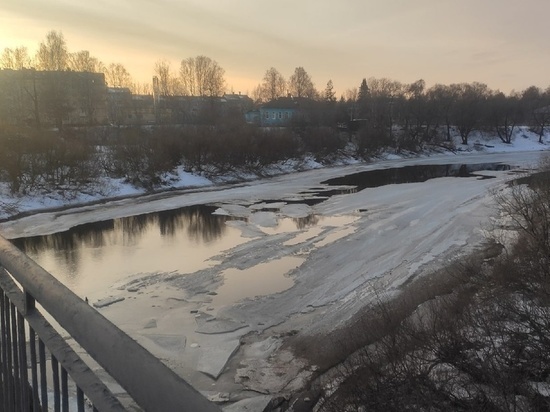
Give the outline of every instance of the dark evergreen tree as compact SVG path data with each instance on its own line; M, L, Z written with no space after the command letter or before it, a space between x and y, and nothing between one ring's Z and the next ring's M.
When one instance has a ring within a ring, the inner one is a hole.
M334 93L333 87L333 83L330 79L327 83L324 93L324 100L329 103L333 103L336 102L335 91Z
M370 91L365 77L363 79L359 88L358 94L357 105L357 113L359 117L364 119L368 117L369 111L369 107Z

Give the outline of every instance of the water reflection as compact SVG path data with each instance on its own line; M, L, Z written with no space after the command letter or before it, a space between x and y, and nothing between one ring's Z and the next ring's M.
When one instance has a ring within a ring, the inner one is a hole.
M70 286L81 289L82 284L89 284L103 277L109 283L123 275L146 272L180 271L185 273L203 268L206 260L214 254L243 242L240 238L240 232L224 224L230 217L211 214L216 207L200 205L175 210L111 220L78 226L68 231L45 236L17 239L12 242L42 266Z
M320 219L321 218L317 215L313 215L313 214L306 217L300 218L292 218L292 220L296 226L297 230L303 230L313 226L315 226L319 223Z
M77 226L67 231L45 236L30 237L12 240L14 244L26 253L35 254L45 249L72 251L82 247L91 248L101 248L109 245L118 244L129 247L139 244L143 236L153 227L158 227L160 235L164 237L175 237L178 232L185 230L189 238L198 243L208 243L222 236L226 227L225 223L229 218L225 216L213 215L214 207L200 205L156 213L134 216Z
M244 270L233 268L225 270L222 274L224 280L222 285L217 291L217 295L212 299L211 306L217 309L222 306L229 305L244 299L273 294L283 291L293 286L294 282L292 278L288 276L288 273L300 266L304 262L304 258L292 256L288 256L283 258L272 261L259 264L251 268Z

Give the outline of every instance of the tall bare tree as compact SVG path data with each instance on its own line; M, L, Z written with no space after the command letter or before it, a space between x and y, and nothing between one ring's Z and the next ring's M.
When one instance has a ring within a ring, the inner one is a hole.
M62 71L67 69L68 63L68 53L66 43L62 32L53 30L47 33L45 41L40 44L36 57L37 67L38 69L48 71Z
M202 55L193 58L189 58L182 60L180 68L180 75L182 90L183 94L194 96L222 96L225 90L225 70L214 60L208 57Z
M167 60L159 60L155 63L154 72L158 80L158 93L163 96L171 96L175 95L182 94L180 90L180 82L178 78L171 73L170 64Z
M289 91L292 95L296 97L300 97L315 98L317 94L313 83L309 75L303 67L297 67L294 72L294 74L290 77L288 87L289 85Z
M373 127L382 128L387 128L390 140L393 138L393 130L394 120L399 117L398 115L404 99L405 87L402 83L386 78L377 78L371 77L367 80L368 84L368 94L370 114L370 123Z
M453 107L456 103L458 99L458 89L455 84L453 87L441 84L436 84L426 91L428 97L434 104L435 113L439 119L439 122L445 125L446 131L446 137L449 142L452 138L451 132Z
M273 100L277 98L285 96L287 87L287 83L285 79L279 71L276 68L272 67L267 70L264 76L261 86L262 92L262 96L263 100Z
M453 120L461 136L462 144L468 145L468 138L471 132L477 128L482 117L480 114L485 108L486 101L491 92L485 84L475 82L470 84L463 83L449 86L455 89L458 97L457 101L453 106Z

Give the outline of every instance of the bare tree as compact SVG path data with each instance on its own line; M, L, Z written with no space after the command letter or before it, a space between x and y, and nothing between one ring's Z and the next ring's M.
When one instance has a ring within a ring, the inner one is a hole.
M132 85L132 81L131 77L129 73L123 65L119 63L112 63L107 67L105 69L105 76L107 84L111 87L126 87L130 88Z
M152 93L152 87L150 83L146 83L137 82L133 83L131 89L134 94L141 95L151 95Z
M158 80L158 91L160 95L165 96L172 96L182 94L180 90L180 81L176 76L172 75L170 68L170 63L166 60L158 60L155 64L154 71L156 76Z
M68 53L66 43L63 34L54 30L47 33L45 42L40 43L36 58L38 69L48 71L62 71L67 69L68 63Z
M263 85L259 84L252 90L252 94L251 96L253 100L256 104L262 103L264 101L263 96L262 90L262 86Z
M511 144L513 133L516 126L522 119L523 115L520 105L520 102L517 96L506 96L501 92L497 92L490 97L488 114L491 125L503 143Z
M79 72L104 72L105 70L103 63L97 58L90 55L90 52L86 50L82 50L74 53L69 53L68 58L68 65L69 69Z
M182 60L180 68L180 77L182 88L182 92L187 95L196 96L222 96L225 90L225 70L214 60L208 57L200 55L194 58L189 58Z
M453 105L453 119L462 139L462 144L468 144L468 138L470 134L480 123L483 109L490 92L487 85L475 82L470 84L464 83L450 86L456 90L458 98L456 104Z
M28 54L28 51L26 47L18 47L14 49L9 48L5 48L0 58L0 68L7 69L19 70L30 67L31 63L31 60Z
M286 81L280 72L276 68L272 67L267 70L264 76L263 81L261 85L261 92L263 100L273 100L277 98L285 96L286 92Z
M456 102L458 98L458 88L440 84L436 84L427 91L426 93L429 99L436 104L433 106L439 119L440 124L444 122L446 129L446 136L448 141L451 141L451 132L452 120L451 115L453 106Z
M402 120L402 115L405 98L406 87L402 83L386 78L378 78L370 77L367 81L369 86L370 124L377 129L382 129L387 128L389 132L389 138L393 138L393 126L396 120Z
M314 85L309 75L303 67L297 67L294 72L294 74L290 77L288 87L289 85L289 91L293 96L298 97L306 97L312 99L316 97L317 93L315 89Z
M354 88L348 89L346 89L342 97L343 97L345 101L350 102L356 102L358 98L358 90L355 86Z

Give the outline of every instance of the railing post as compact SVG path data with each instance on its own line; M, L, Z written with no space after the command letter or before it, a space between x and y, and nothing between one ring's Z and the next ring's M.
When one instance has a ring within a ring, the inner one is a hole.
M2 364L1 363L2 370L2 402L3 410L9 410L9 380L10 372L8 368L8 351L7 332L6 319L5 302L7 299L4 292L0 290L0 314L1 336L1 356Z
M25 316L33 312L36 306L34 297L26 290L24 290L25 302L25 310L23 314Z

